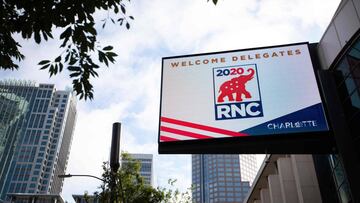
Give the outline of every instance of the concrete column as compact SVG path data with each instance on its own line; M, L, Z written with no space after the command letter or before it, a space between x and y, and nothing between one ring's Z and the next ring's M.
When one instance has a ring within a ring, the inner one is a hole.
M301 203L321 203L322 201L317 179L315 171L314 163L311 155L291 155L291 157L293 169L297 190L299 201Z
M261 203L271 203L269 190L268 188L264 188L260 190L260 195Z
M298 195L297 190L295 179L293 171L293 168L291 159L287 157L283 158L279 158L277 161L279 176L281 192L283 200L286 203L299 203Z
M283 199L282 197L280 184L279 175L275 174L273 174L268 176L268 181L270 197L271 203L283 203Z

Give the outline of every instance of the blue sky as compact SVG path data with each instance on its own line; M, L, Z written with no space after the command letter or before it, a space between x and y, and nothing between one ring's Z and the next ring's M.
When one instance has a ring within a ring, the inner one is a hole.
M73 174L89 174L101 176L101 163L108 160L110 145L112 122L122 122L122 129L121 148L126 151L136 153L155 153L155 185L166 186L169 178L178 179L177 187L184 189L190 187L191 181L191 164L189 155L157 155L157 135L160 94L161 62L161 57L198 53L219 51L293 43L306 41L313 42L319 41L337 7L339 0L308 0L244 0L240 1L232 0L219 0L217 7L205 0L178 0L166 1L155 0L151 1L133 1L128 6L128 12L135 17L130 30L108 23L104 30L99 30L99 40L103 46L110 44L114 46L115 51L118 55L116 63L107 68L102 68L99 72L100 77L92 80L95 90L95 100L86 102L78 101L78 114L67 171ZM32 40L19 40L23 47L21 50L27 58L20 64L20 70L15 72L5 71L0 71L0 79L6 79L10 78L32 80L42 83L54 83L59 90L71 86L71 80L64 74L49 78L47 71L40 71L36 64L41 60L55 57L62 51L58 49L61 43L55 39L38 45ZM62 195L66 201L73 202L70 194L81 194L85 191L94 192L100 184L97 180L78 178L65 179ZM96 15L99 20L107 14L99 12ZM60 31L55 31L57 37Z

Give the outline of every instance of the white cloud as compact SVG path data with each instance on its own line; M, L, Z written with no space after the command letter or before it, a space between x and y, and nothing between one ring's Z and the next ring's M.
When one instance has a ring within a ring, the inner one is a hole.
M327 1L325 4L323 1L303 0L285 1L287 0L275 0L271 1L263 1L260 10L256 13L260 17L266 19L267 23L276 24L289 21L300 21L302 27L309 27L315 25L320 27L324 29L330 21L334 13L339 1Z
M166 186L168 178L178 179L177 186L183 190L191 186L191 170L190 155L157 155L157 136L160 88L161 57L167 56L264 46L312 40L319 40L340 0L330 0L325 2L320 0L298 0L294 1L278 0L255 1L251 0L238 1L234 0L220 1L216 7L211 2L186 0L170 1L155 0L151 1L132 2L128 7L128 11L135 17L130 30L113 25L98 33L102 45L112 44L116 52L119 56L116 63L108 68L104 68L99 71L100 77L93 80L95 91L95 101L78 102L78 117L67 172L75 174L88 174L101 176L101 163L108 160L110 145L112 123L119 121L123 123L121 145L124 150L134 153L154 153L156 184ZM39 67L36 65L40 60L54 57L59 54L58 42L54 40L44 44L36 45L30 41L22 43L24 52L27 57L25 61L21 63L21 70L17 72L1 72L0 77L28 79L44 82L55 83L59 90L71 85L71 80L64 75L49 79L47 71L38 71ZM100 184L96 179L72 178L65 181L63 195L67 201L72 202L71 194L81 194L86 190L93 193ZM96 14L101 18L102 14Z

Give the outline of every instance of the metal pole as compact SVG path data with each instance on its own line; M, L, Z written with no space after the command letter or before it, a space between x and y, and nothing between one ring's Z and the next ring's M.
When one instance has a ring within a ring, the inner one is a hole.
M119 163L120 149L120 137L121 127L121 123L116 122L116 123L113 124L112 134L111 149L110 160L110 164L111 170L116 172L118 169L120 165Z
M102 181L105 182L105 180L103 179L92 175L80 174L72 175L74 174L62 174L57 176L60 178L64 178L75 177L89 177L97 179Z
M120 166L119 160L120 152L120 137L121 127L121 123L117 122L113 124L112 135L111 147L110 158L111 177L110 184L110 202L112 203L116 202L116 194L115 196L116 188L116 174Z

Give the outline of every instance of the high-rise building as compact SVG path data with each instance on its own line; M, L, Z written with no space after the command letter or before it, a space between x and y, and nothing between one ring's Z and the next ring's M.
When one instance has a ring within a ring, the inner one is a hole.
M135 161L139 161L141 166L140 169L140 174L144 179L144 181L146 184L153 185L153 155L151 154L129 154L131 158L135 160ZM126 164L127 162L128 161L122 160L122 164Z
M240 158L240 171L241 181L248 181L252 186L252 183L256 176L258 171L257 164L256 156L251 154L244 154L239 156Z
M33 82L19 81L0 81L0 203L7 199L6 194L10 193L47 194L58 194L62 191L63 180L58 178L56 174L64 174L66 168L75 124L76 112L76 100L71 91L57 91L53 84L41 84L37 85Z
M193 202L200 203L241 203L249 191L250 185L256 175L256 159L255 155L235 155L230 154L226 155L192 155L192 180L193 190L192 194Z
M8 193L7 195L10 200L7 202L14 203L57 203L64 203L64 201L60 195L58 194L47 194L27 193L18 193L12 194L14 193ZM92 202L87 202L90 203L94 203Z

